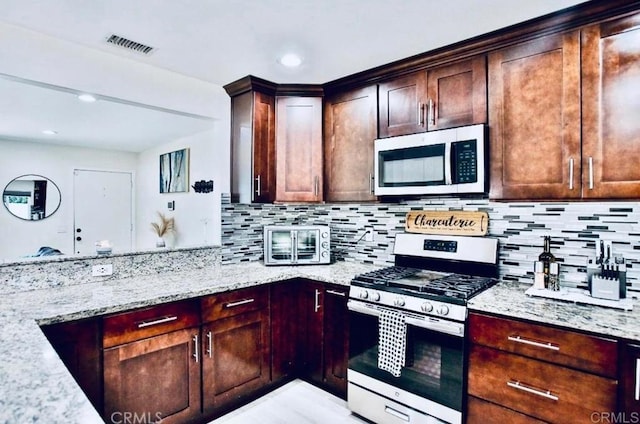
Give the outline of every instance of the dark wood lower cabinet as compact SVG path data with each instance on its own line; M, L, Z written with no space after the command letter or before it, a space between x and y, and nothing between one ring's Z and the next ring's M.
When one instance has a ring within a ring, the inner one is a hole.
M202 365L202 377L203 409L206 417L239 404L261 389L268 385L270 381L269 319L267 310L250 312L215 321L204 325L202 329L203 356Z
M622 359L620 371L621 395L620 407L624 414L627 423L633 420L640 421L640 345L636 344L625 344L622 348Z
M42 330L71 374L98 412L102 413L103 407L102 378L102 359L101 350L102 342L101 325L99 319L84 320L43 326Z
M340 286L327 286L324 293L324 336L323 357L324 363L323 367L324 377L323 381L325 389L343 398L346 398L347 382L349 324L347 304L348 296L348 287Z
M125 417L138 417L146 422L154 422L160 420L164 423L179 423L188 422L199 418L201 413L201 402L200 393L201 389L199 339L200 329L196 327L172 332L110 348L104 350L104 399L105 405L104 418L107 423L122 422Z
M518 412L472 396L468 397L466 424L544 424L545 422Z

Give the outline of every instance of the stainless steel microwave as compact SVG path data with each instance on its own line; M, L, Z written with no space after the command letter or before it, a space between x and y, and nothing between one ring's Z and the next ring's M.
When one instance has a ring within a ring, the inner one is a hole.
M299 265L326 264L330 262L330 230L329 226L321 225L274 225L270 226L264 226L264 261L265 265Z
M375 195L381 196L390 195L423 195L434 194L451 195L467 193L484 193L488 189L486 168L487 160L486 153L487 127L483 124L374 140Z

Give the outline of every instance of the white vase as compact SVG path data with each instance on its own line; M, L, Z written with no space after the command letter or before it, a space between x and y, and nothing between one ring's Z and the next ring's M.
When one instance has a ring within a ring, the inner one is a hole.
M156 247L159 248L164 248L166 246L165 241L162 237L158 237L156 241Z

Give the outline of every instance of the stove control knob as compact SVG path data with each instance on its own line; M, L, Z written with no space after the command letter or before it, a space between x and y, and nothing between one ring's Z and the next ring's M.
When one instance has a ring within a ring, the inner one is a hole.
M426 302L421 305L421 307L422 311L428 313L432 312L433 310L433 305L431 304L432 303Z
M405 306L405 300L403 298L399 297L394 301L394 305L400 307Z
M359 294L359 297L362 299L367 299L368 297L368 292L366 290L362 290Z
M380 301L380 294L376 292L372 292L371 296L371 300L376 301Z
M448 306L444 305L440 305L437 310L437 313L440 315L444 316L448 314L449 313L449 309Z

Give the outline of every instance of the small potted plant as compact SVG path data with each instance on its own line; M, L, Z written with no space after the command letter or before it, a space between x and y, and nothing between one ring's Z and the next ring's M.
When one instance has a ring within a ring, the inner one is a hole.
M165 215L159 212L157 212L160 219L160 223L154 222L151 223L151 226L158 238L156 242L156 247L161 248L166 246L165 237L174 234L175 230L175 222L173 217L169 218L165 217Z

